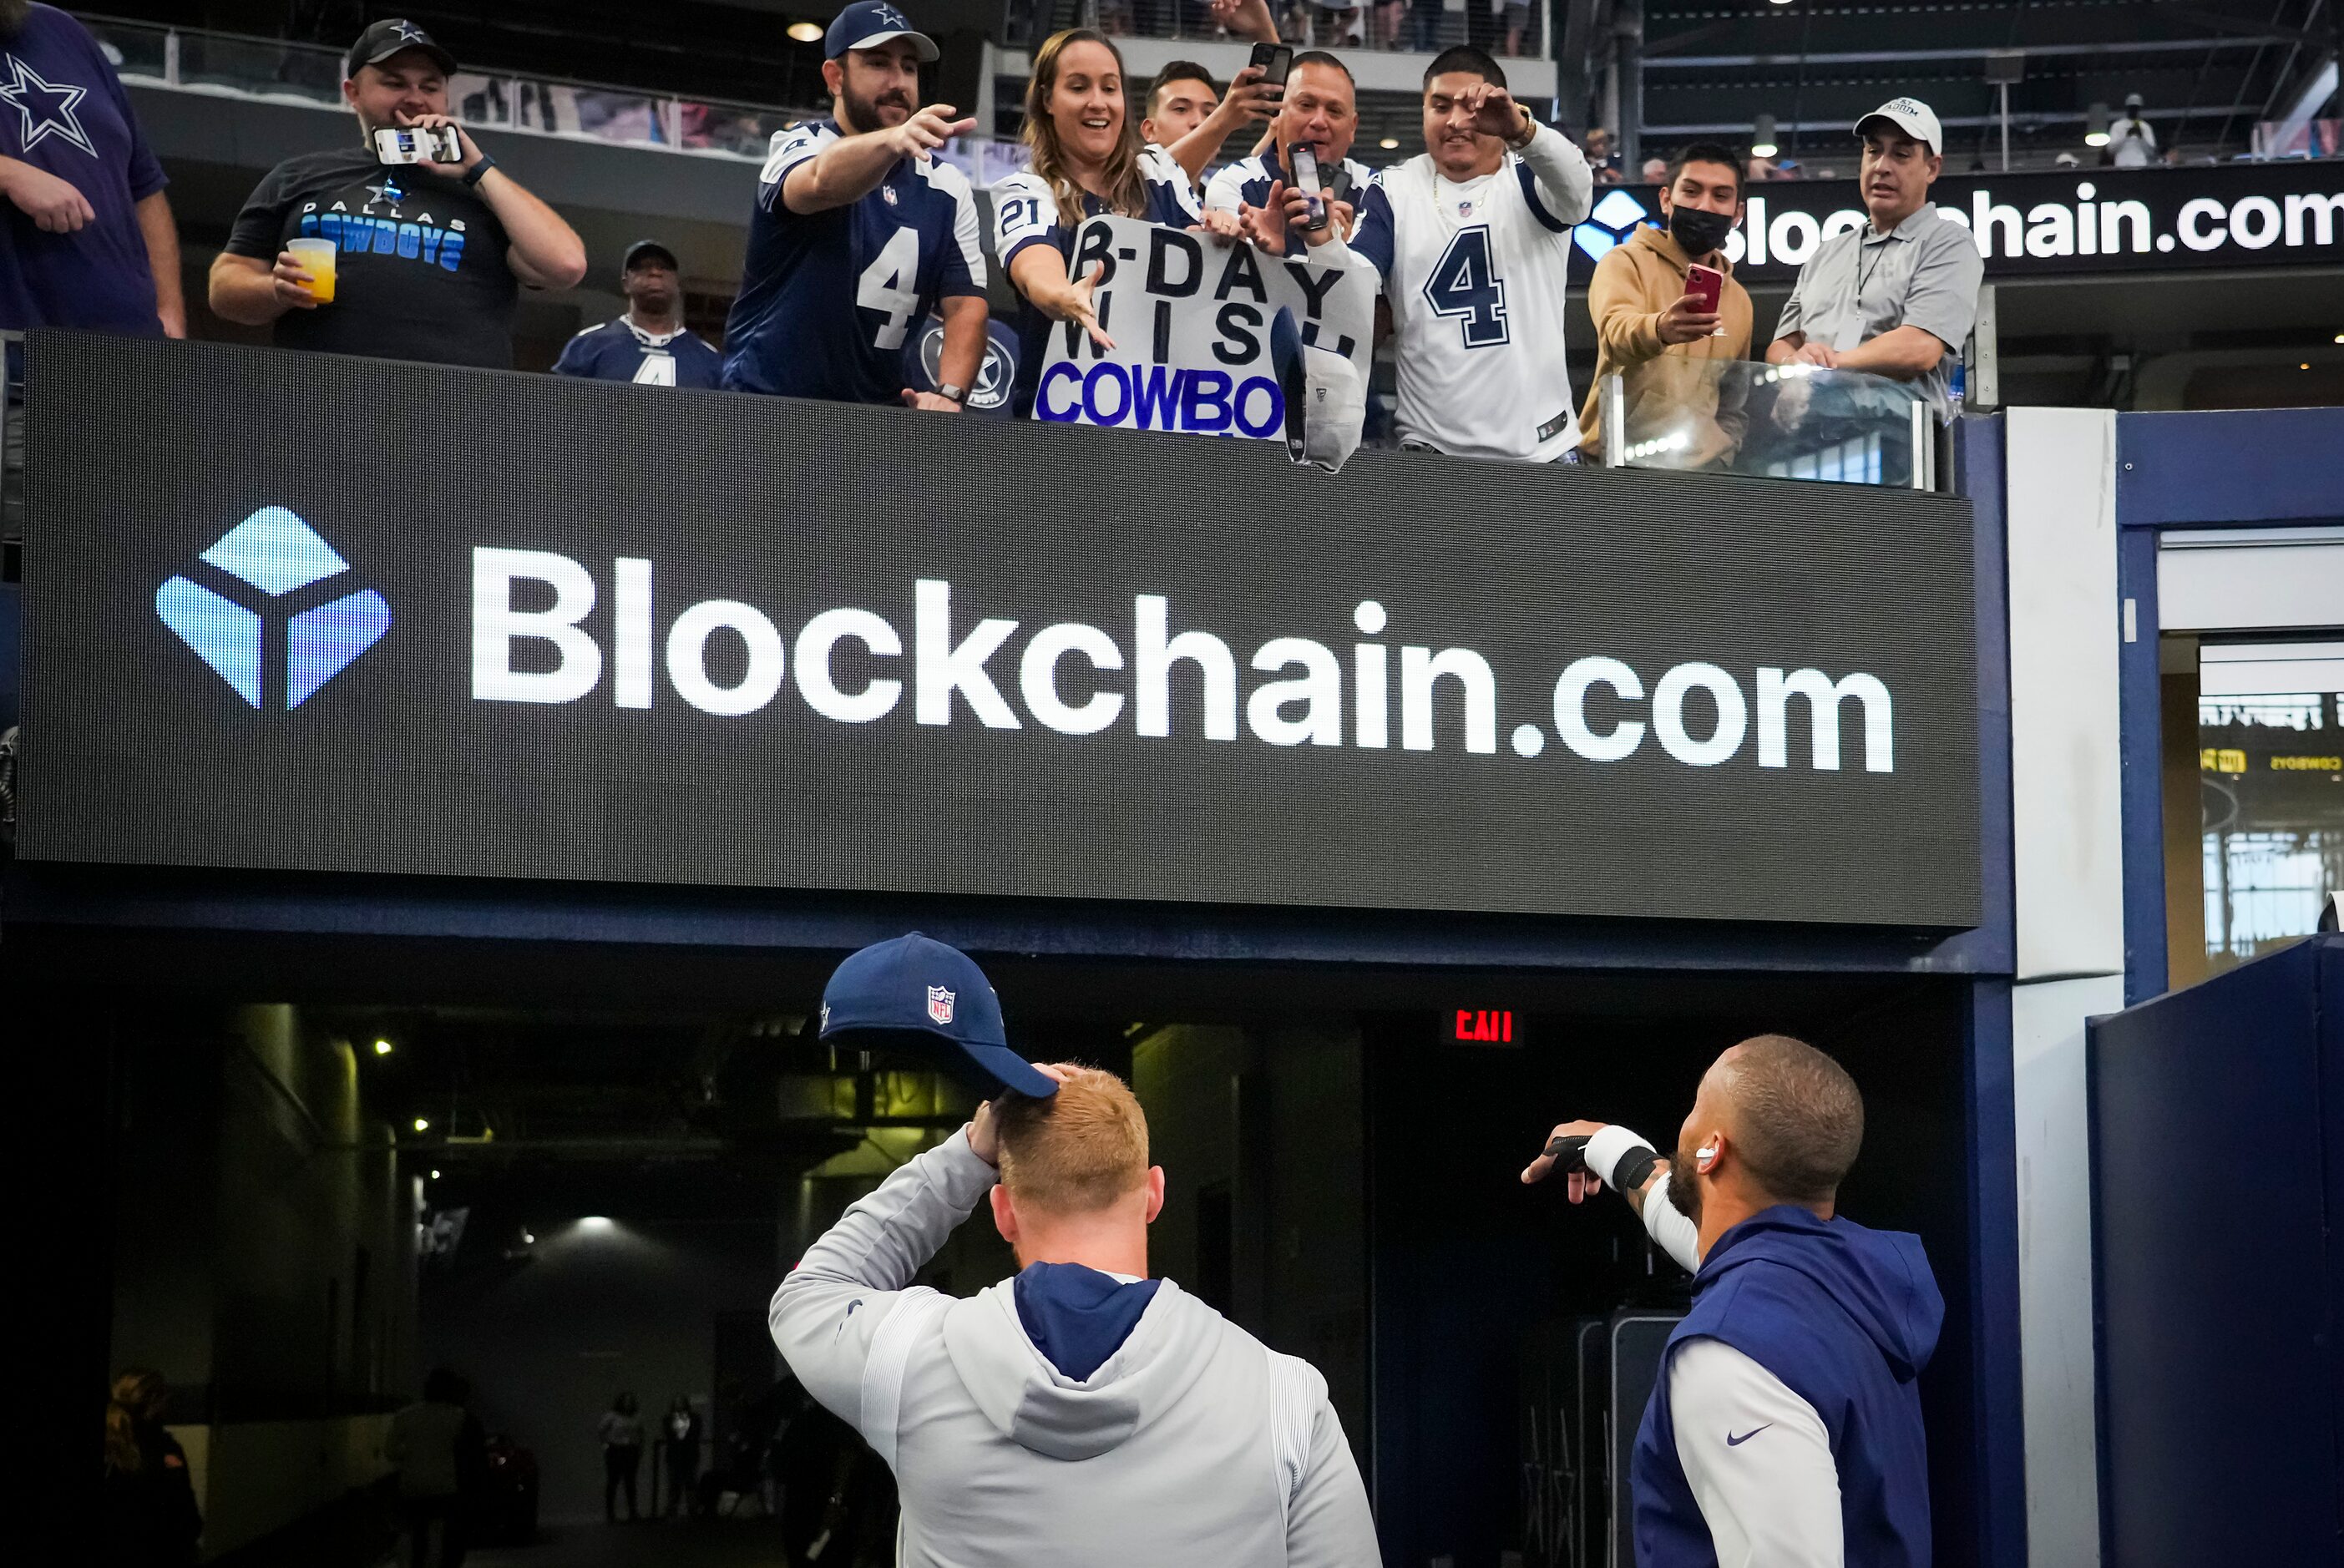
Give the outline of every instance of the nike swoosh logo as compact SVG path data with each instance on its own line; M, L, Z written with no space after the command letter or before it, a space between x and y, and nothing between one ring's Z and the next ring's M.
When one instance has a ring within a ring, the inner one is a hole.
M1728 1446L1739 1446L1771 1427L1772 1423L1767 1423L1737 1437L1729 1433L1727 1440Z

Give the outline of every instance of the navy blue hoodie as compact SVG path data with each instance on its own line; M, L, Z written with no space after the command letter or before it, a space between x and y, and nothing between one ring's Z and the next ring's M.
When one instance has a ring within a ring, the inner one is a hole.
M1932 1553L1925 1445L1917 1378L1934 1351L1943 1321L1944 1303L1917 1236L1867 1229L1845 1219L1821 1219L1803 1209L1778 1205L1728 1229L1713 1246L1694 1280L1694 1306L1669 1340L1668 1360L1690 1338L1710 1337L1733 1346L1769 1371L1815 1410L1826 1429L1838 1473L1847 1568L1928 1568ZM1716 1568L1711 1536L1679 1462L1665 1362L1640 1429L1632 1463L1636 1552L1640 1568Z

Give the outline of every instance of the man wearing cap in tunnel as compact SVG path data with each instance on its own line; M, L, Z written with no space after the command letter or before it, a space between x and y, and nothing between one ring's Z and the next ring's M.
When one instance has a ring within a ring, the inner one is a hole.
M620 318L580 332L566 346L552 369L556 375L660 386L713 389L721 383L722 356L683 325L680 268L674 254L658 240L641 239L629 248L622 262L621 286L629 308Z
M1363 1484L1320 1376L1300 1360L1274 1352L1168 1280L1147 1278L1147 1230L1164 1203L1164 1173L1148 1164L1147 1121L1129 1088L1111 1074L1071 1066L1034 1067L1008 1046L994 989L965 955L917 933L862 950L840 966L823 995L821 1037L860 1044L919 1042L1001 1087L971 1123L893 1173L812 1246L772 1300L771 1330L792 1370L821 1403L854 1424L894 1471L903 1504L897 1561L909 1568L983 1561L1031 1568L1211 1564L1215 1568L1370 1568L1380 1560ZM964 1300L913 1285L914 1277L982 1199L1016 1255L1019 1273Z

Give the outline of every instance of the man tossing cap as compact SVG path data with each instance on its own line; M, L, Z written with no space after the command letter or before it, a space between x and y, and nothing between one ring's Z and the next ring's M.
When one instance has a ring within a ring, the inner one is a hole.
M1854 133L1861 140L1876 122L1888 122L1914 140L1924 144L1933 155L1942 157L1944 152L1943 132L1937 116L1928 106L1911 96L1901 96L1892 99L1861 118L1854 126Z
M859 0L840 12L830 26L825 38L825 58L836 59L852 50L871 48L900 37L911 40L921 61L935 62L941 53L934 41L914 28L904 13L886 0Z
M826 985L821 1008L819 1037L873 1037L911 1044L949 1043L989 1081L1037 1099L1056 1094L1058 1085L1008 1046L998 998L985 975L968 956L953 947L915 932L861 949L843 962Z
M455 56L419 26L404 19L394 18L379 21L368 26L345 55L345 79L353 78L361 66L379 65L402 53L416 49L429 56L443 73L453 75L459 67Z

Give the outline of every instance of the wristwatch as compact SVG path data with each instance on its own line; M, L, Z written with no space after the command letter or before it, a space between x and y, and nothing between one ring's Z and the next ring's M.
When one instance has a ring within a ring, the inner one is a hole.
M461 184L467 187L476 187L488 171L497 167L493 158L484 152L478 162L461 177Z
M1517 151L1526 147L1535 137L1539 124L1529 106L1518 101L1515 106L1521 119L1521 126L1516 137L1508 138L1507 145Z
M967 398L967 389L954 383L943 383L938 386L936 394L956 404L965 405Z

